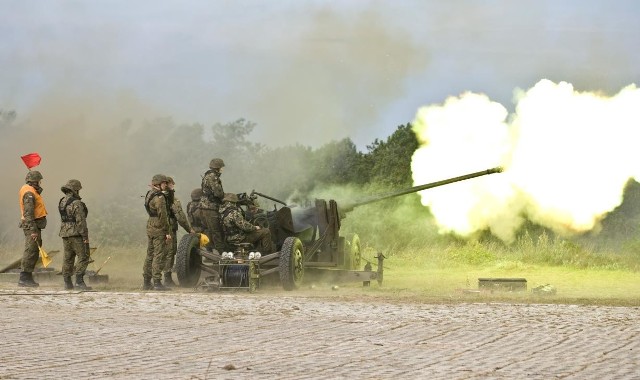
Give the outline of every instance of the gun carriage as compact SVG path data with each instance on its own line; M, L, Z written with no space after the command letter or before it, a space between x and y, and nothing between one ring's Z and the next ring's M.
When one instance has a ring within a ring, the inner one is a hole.
M340 209L335 200L316 199L310 207L292 205L268 195L254 191L238 195L247 219L264 228L269 228L277 252L263 253L255 251L251 245L245 243L229 247L226 252L209 251L201 247L199 234L184 235L180 240L176 256L176 274L182 287L192 287L202 284L200 280L204 272L204 285L219 289L232 288L247 289L252 292L258 288L262 279L277 276L284 290L292 290L300 287L305 278L322 276L325 280L335 282L362 281L364 286L368 286L372 280L382 284L384 254L377 253L377 271L372 270L372 263L368 261L362 267L361 243L357 233L347 237L340 235L341 220L354 208L379 201L502 171L500 167L489 169L410 188L349 204ZM267 211L255 208L255 201L259 197L274 201L274 210Z

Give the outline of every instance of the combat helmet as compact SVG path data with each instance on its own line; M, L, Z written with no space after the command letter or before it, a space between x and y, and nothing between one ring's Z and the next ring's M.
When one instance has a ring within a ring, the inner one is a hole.
M171 176L166 176L166 179L169 184L174 184L175 186L175 182Z
M38 171L29 171L26 176L25 181L27 183L33 182L36 183L42 180L43 178L42 174Z
M153 176L151 183L153 185L159 185L163 182L168 182L167 178L165 175L161 174L157 174Z
M191 197L192 201L198 201L202 198L203 194L203 192L201 188L195 188L191 193Z
M77 194L82 187L81 182L78 180L74 179L70 179L66 184L61 187L61 191L64 192L71 191Z
M220 158L213 158L210 162L209 167L212 169L219 169L225 166L224 161Z
M239 201L238 196L234 193L225 193L223 200L223 202L227 202L236 203Z

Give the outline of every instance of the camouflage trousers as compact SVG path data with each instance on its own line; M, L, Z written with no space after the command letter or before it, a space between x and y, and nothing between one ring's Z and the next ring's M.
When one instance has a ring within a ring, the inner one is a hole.
M261 228L260 230L256 230L249 233L245 236L242 242L251 243L255 248L257 250L263 254L273 253L275 251L271 237L270 230L267 228Z
M215 210L205 209L201 210L205 226L205 233L209 238L211 242L207 245L207 249L214 248L220 253L224 251L224 235L221 222L219 213Z
M159 281L162 277L162 270L164 265L164 261L168 247L172 243L166 241L164 236L148 236L148 243L147 252L143 268L143 277L152 278Z
M166 255L164 261L163 272L171 272L174 265L176 252L177 252L177 231L173 231L171 236L172 238L171 242L167 244Z
M67 237L63 238L63 242L64 254L62 271L63 277L69 277L75 274L80 275L84 275L88 265L94 261L90 259L88 247L83 241L82 236L75 236L73 237ZM75 263L77 257L77 264Z
M39 249L38 245L42 246L42 242L41 231L37 229L37 237L35 241L31 236L31 230L27 229L24 229L25 239L25 246L22 258L21 265L22 271L32 273L34 270L37 262L39 258Z

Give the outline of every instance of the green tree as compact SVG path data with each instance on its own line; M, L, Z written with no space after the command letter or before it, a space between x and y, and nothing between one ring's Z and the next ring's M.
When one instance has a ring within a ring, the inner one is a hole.
M384 141L377 139L370 145L367 146L368 152L366 156L369 165L371 165L371 181L385 186L394 187L407 187L412 185L411 162L413 154L419 145L417 138L411 129L411 125L408 123L405 125L398 126L395 132Z
M228 153L233 153L244 154L259 151L264 148L262 144L250 142L247 138L252 133L256 126L253 122L241 118L232 122L223 124L217 123L211 127L212 137L212 148L216 150L225 151Z
M315 171L312 164L314 152L310 147L299 144L294 145L262 150L256 155L256 159L251 168L251 175L249 180L251 188L261 192L267 192L273 196L281 199L285 199L293 193L300 193L307 194L313 189L314 185Z
M339 141L332 141L326 144L315 151L313 159L316 180L320 183L325 184L363 184L369 181L369 171L363 153L359 152L351 139L347 138Z

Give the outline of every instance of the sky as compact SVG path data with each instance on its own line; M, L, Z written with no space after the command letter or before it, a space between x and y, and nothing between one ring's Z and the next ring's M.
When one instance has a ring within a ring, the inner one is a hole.
M273 147L297 143L316 147L332 140L351 138L363 152L372 141L389 137L398 126L412 121L421 106L443 103L447 97L470 91L483 94L511 110L515 89L529 89L542 79L570 82L577 90L615 94L627 85L638 82L640 70L640 3L636 1L575 0L553 1L462 0L458 1L165 1L26 1L2 1L0 16L0 110L15 110L20 121L28 123L42 109L58 105L67 98L65 112L76 112L84 116L96 109L108 109L114 120L172 117L177 123L200 123L206 126L244 118L257 124L251 139Z

